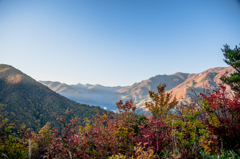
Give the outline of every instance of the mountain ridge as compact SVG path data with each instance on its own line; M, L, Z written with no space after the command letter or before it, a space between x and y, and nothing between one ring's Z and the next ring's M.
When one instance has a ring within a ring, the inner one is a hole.
M116 110L116 103L120 100L126 101L132 99L138 107L138 112L143 112L144 114L146 110L144 106L146 101L151 101L149 97L149 90L154 90L152 91L157 92L157 86L161 83L165 83L166 85L165 91L171 91L175 97L180 100L181 96L187 100L188 100L193 96L193 92L191 92L191 89L195 89L198 93L203 92L207 89L203 88L208 85L212 87L217 87L218 82L221 82L220 78L227 70L230 74L235 70L231 67L213 67L215 68L210 68L206 70L199 73L190 73L176 72L172 74L168 75L156 75L149 78L133 84L129 86L121 87L108 87L101 85L97 84L93 85L88 83L87 87L79 83L75 85L70 85L70 86L95 100L98 104L103 107L107 107L111 110ZM227 90L230 90L229 86Z

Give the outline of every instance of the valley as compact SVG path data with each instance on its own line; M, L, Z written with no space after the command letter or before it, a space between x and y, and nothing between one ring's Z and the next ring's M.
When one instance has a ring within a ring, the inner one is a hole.
M122 86L110 87L104 86L97 84L94 85L90 84L82 84L80 83L76 84L68 85L64 83L48 81L38 81L47 86L54 91L72 100L90 105L97 105L105 109L112 111L116 111L116 103L120 100L126 101L132 99L137 107L137 113L141 114L145 114L149 113L145 106L145 102L152 101L149 97L149 90L153 90L156 94L157 90L157 86L161 83L165 83L167 85L166 90L172 92L175 97L180 101L188 101L197 94L203 93L207 91L210 91L215 88L218 87L218 83L221 83L220 78L227 70L228 74L233 73L234 69L231 67L214 67L216 68L211 68L200 73L193 74L177 72L173 74L169 75L157 75L133 84L134 85L128 86ZM230 90L229 85L226 89Z

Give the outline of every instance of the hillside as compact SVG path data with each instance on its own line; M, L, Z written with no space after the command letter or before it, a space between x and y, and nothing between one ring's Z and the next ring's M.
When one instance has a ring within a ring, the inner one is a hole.
M46 85L53 90L68 98L73 99L72 96L75 95L75 101L90 104L100 105L102 107L106 107L110 110L116 110L116 103L120 100L126 101L132 99L138 107L137 113L147 113L145 106L145 102L150 102L149 93L150 89L157 93L157 86L161 83L167 84L166 91L172 91L174 96L181 101L188 101L196 94L203 93L207 90L206 87L210 87L210 90L215 89L220 81L220 77L227 71L232 74L233 70L231 67L215 67L217 68L212 68L197 74L193 74L177 72L173 74L169 75L157 75L150 78L134 84L130 86L120 87L121 86L113 87L108 87L97 84L95 85L88 84L84 85L83 84L69 85L63 84L59 82L49 82L39 81ZM83 96L91 97L92 101L85 101L80 97ZM69 94L64 94L65 90L69 90ZM68 89L62 90L62 85ZM75 92L81 92L81 94Z
M177 73L170 75L160 75L154 76L146 80L144 80L138 83L135 83L129 87L118 90L114 93L117 93L122 96L122 99L130 99L132 98L135 102L136 103L143 99L147 98L149 93L148 90L152 90L155 92L157 92L157 87L160 83L164 83L167 85L166 90L169 90L175 87L185 81L188 77L192 76L192 74L184 73L177 72Z
M54 120L53 116L53 112L57 114L62 115L67 118L73 117L73 115L68 115L64 113L67 109L73 111L75 115L80 115L81 118L87 117L91 117L96 116L97 112L101 112L106 111L99 107L91 106L84 104L80 104L76 102L70 100L64 97L53 91L47 87L36 81L29 76L25 74L11 66L3 64L0 64L0 103L6 105L1 108L0 115L6 116L11 122L15 122L17 125L22 123L26 124L26 126L37 130L46 124L46 122L50 121L52 126L56 126L55 118Z
M212 68L197 74L193 74L189 75L187 79L178 85L174 87L171 89L166 89L166 91L172 92L173 96L177 96L175 97L180 101L186 102L191 100L191 98L196 96L195 94L199 95L201 93L205 93L212 90L217 88L219 83L221 83L220 77L226 72L231 73L235 70L231 67L226 67L228 68L222 67L215 67L217 68ZM146 98L135 104L138 106L138 113L146 113L147 111L146 107L145 106L145 102L150 102L151 100L150 98ZM229 91L231 90L229 86L227 86L227 90Z

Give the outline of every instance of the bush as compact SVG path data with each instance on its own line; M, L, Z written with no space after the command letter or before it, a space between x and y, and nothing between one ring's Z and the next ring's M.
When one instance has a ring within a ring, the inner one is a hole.
M9 158L100 158L200 158L231 157L238 157L239 153L240 129L240 96L236 93L230 98L223 85L220 89L207 94L200 94L198 101L177 105L176 99L172 97L171 93L165 93L165 84L158 86L158 94L150 91L150 95L154 101L146 104L154 116L147 115L145 116L135 114L136 108L131 100L124 103L121 101L117 102L118 113L113 113L97 115L94 120L84 119L85 125L79 125L80 117L76 117L68 121L61 116L56 118L61 124L60 128L51 129L48 122L38 133L28 131L21 127L17 127L18 133L11 132L15 127L2 117L2 121L0 125L1 140L0 141L0 152Z

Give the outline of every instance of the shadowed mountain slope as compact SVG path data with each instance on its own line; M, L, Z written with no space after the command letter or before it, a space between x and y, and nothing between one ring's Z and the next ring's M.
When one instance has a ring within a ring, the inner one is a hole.
M46 124L46 122L51 122L51 126L57 126L54 118L53 117L53 113L57 114L62 115L68 119L74 116L65 114L66 109L73 110L75 115L80 115L82 118L87 117L91 117L96 116L97 112L101 112L106 111L99 107L91 106L84 104L80 104L76 102L70 100L64 97L53 91L47 87L36 81L27 75L18 70L11 66L3 64L0 64L0 103L6 105L0 108L0 115L3 115L8 118L11 122L15 122L17 125L23 123L28 127L32 128L35 130L37 130Z

